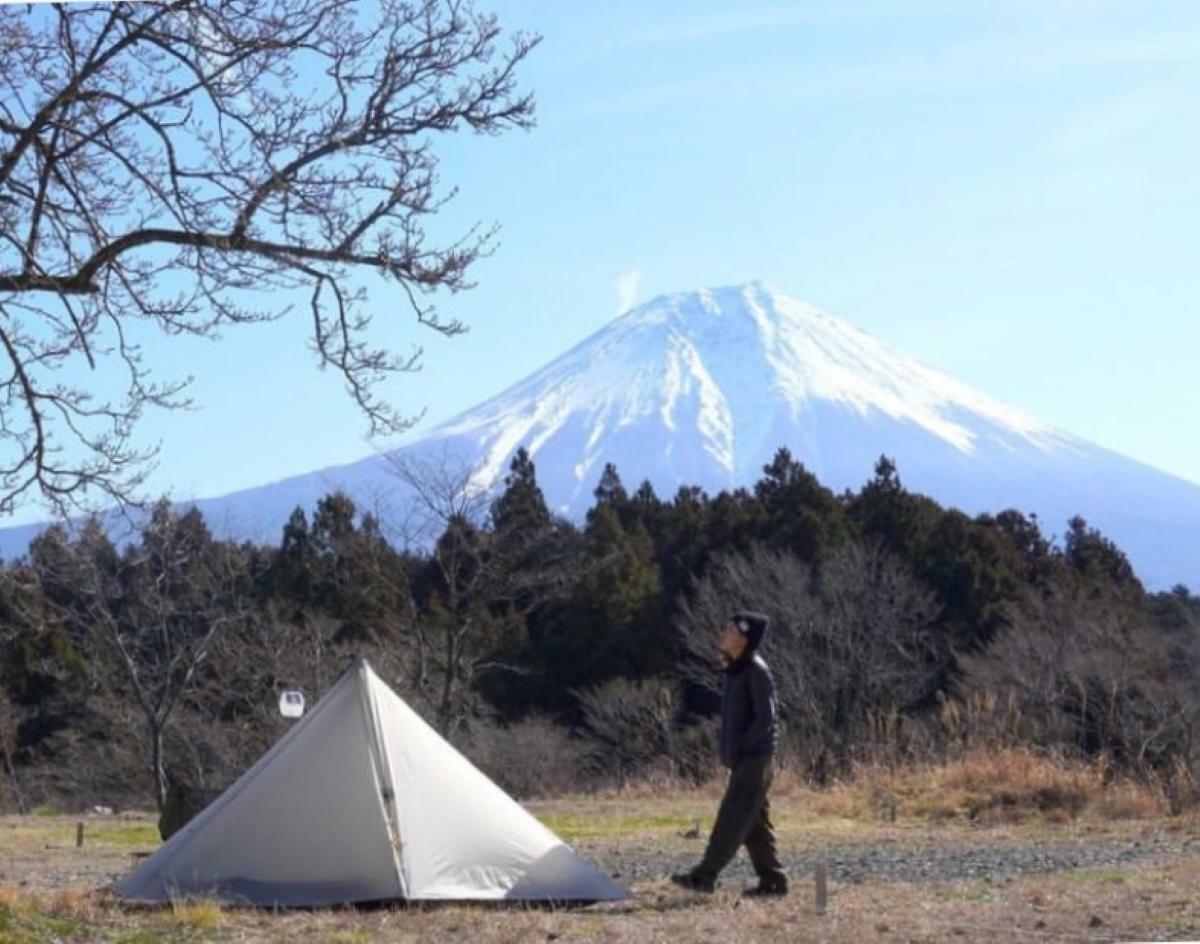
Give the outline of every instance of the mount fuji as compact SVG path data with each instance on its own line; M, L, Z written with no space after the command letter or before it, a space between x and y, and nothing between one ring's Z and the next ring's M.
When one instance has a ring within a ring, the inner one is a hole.
M634 308L518 384L388 454L419 461L452 460L473 470L472 483L484 491L501 486L514 452L523 445L533 457L548 504L570 517L582 517L605 463L613 462L629 487L648 479L661 497L670 498L681 485L698 485L710 492L752 484L782 445L834 491L861 486L882 453L895 459L906 487L973 514L1013 508L1038 515L1047 533L1061 532L1072 515L1081 514L1124 549L1147 586L1200 585L1200 487L1097 446L1006 406L886 345L836 318L755 281L745 285L666 295ZM275 541L287 516L298 505L308 508L335 487L369 503L382 495L403 501L387 455L373 457L197 503L217 533ZM0 551L22 553L36 527L0 531Z

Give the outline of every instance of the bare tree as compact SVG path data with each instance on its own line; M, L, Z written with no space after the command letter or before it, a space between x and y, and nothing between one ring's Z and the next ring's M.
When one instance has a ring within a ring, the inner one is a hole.
M548 717L534 714L510 725L501 726L487 722L474 723L458 745L467 757L507 792L519 798L552 797L580 791L580 771L582 763L582 744L566 728Z
M939 608L932 594L921 586L896 558L879 545L850 542L829 553L815 568L789 553L754 547L749 554L718 558L680 608L679 619L686 654L685 669L691 680L714 691L719 682L714 663L716 633L734 609L753 608L767 613L773 625L768 654L789 741L816 774L847 763L881 714L914 709L932 694L928 689L947 656L934 628Z
M404 546L427 549L439 579L443 603L415 620L410 634L413 687L432 705L442 734L449 734L463 719L469 685L476 674L476 662L481 659L482 647L477 645L482 614L477 605L472 605L485 573L482 563L481 530L488 502L487 493L474 483L474 468L459 457L445 453L422 459L389 454L385 458L391 472L410 494L404 521L392 525L393 532L400 527Z
M393 640L346 640L341 637L342 621L316 613L297 620L270 602L246 613L244 620L213 637L202 674L182 697L173 728L177 736L168 742L173 774L184 775L192 787L223 787L255 761L292 723L279 715L279 696L286 690L301 690L311 708L358 656L369 659L375 671L395 689L407 694L404 652Z
M148 0L6 7L0 24L0 349L0 513L35 495L63 512L97 495L123 501L135 495L153 452L134 445L133 426L144 408L183 406L187 381L156 381L138 346L144 329L213 338L225 326L282 317L288 309L275 299L305 292L319 365L337 370L375 433L397 430L410 421L374 392L383 376L417 367L420 349L400 358L371 343L370 276L395 284L418 323L448 336L465 330L459 321L438 316L432 294L469 288L468 269L493 246L493 228L475 226L458 239L435 244L424 227L454 193L439 186L434 139L462 128L487 135L532 125L533 100L516 89L515 70L538 40L518 33L502 47L498 22L463 0L276 0ZM63 379L84 365L96 372L90 385Z
M0 683L0 759L3 763L4 772L8 779L15 807L18 813L26 813L26 806L20 780L16 768L15 756L18 744L18 730L20 719L20 712L17 706L10 698L4 686Z
M965 693L992 693L1015 700L1020 709L1023 737L1033 744L1091 755L1102 754L1135 771L1171 772L1179 763L1200 773L1200 700L1194 689L1200 670L1200 648L1190 635L1175 637L1152 624L1144 609L1123 598L1078 584L1052 583L1044 587L1027 589L1010 609L1007 627L985 651L962 657Z
M477 682L489 672L524 673L524 669L496 656L508 635L519 630L532 609L570 587L584 569L568 542L560 542L551 523L542 535L527 535L513 546L505 546L487 524L492 495L477 484L474 467L453 453L444 452L420 458L391 455L386 457L392 472L410 496L403 542L426 553L435 576L435 589L409 632L413 648L413 687L429 699L444 735L454 733L469 716ZM531 552L533 542L548 550L544 555Z
M616 678L599 686L585 690L577 695L591 747L584 759L595 775L614 780L618 788L624 788L629 780L657 764L669 763L673 774L677 759L678 738L675 725L678 708L675 685L664 679L633 680Z
M177 518L162 501L146 525L141 542L118 557L115 553L96 553L83 542L76 544L69 574L43 574L43 579L71 581L71 598L55 604L72 627L88 660L94 688L114 702L125 702L140 722L145 767L150 776L157 809L162 810L170 783L166 753L167 739L180 707L197 685L198 677L217 640L246 621L249 605L248 572L238 547L212 541L197 510Z

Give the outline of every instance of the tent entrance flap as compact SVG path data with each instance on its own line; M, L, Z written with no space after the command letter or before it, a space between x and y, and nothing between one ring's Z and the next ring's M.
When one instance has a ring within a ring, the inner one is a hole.
M387 744L383 733L375 687L371 681L378 680L365 660L359 660L353 669L360 674L359 685L364 720L368 728L368 740L371 747L371 759L382 807L386 829L401 897L409 897L403 867L403 842L400 834L392 767L387 754Z

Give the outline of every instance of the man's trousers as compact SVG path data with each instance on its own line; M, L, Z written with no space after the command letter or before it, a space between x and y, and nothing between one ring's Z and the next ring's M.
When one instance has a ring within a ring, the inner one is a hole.
M770 819L768 792L773 778L773 758L769 755L741 759L733 767L703 859L691 872L695 877L713 880L732 860L740 846L745 846L761 884L773 887L786 887L786 877L777 856L774 829Z

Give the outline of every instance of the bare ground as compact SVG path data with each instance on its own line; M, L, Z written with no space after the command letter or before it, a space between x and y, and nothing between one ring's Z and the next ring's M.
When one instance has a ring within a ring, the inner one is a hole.
M126 909L101 889L157 843L151 817L139 814L85 818L85 845L75 848L75 817L0 817L0 944L58 941L329 941L358 944L376 941L472 940L476 944L516 941L690 942L791 941L1053 941L1183 940L1200 938L1200 822L1191 818L1088 819L1052 823L1036 816L1017 823L978 824L907 819L890 824L814 810L805 793L782 797L778 812L782 852L793 877L793 894L783 901L745 902L738 893L751 876L740 857L713 897L677 891L664 877L696 861L716 803L712 790L664 795L573 798L530 807L582 853L620 878L637 896L629 902L567 910L457 906L277 913L222 909L203 903L153 910ZM819 861L829 870L829 902L826 914L816 914L812 873Z

